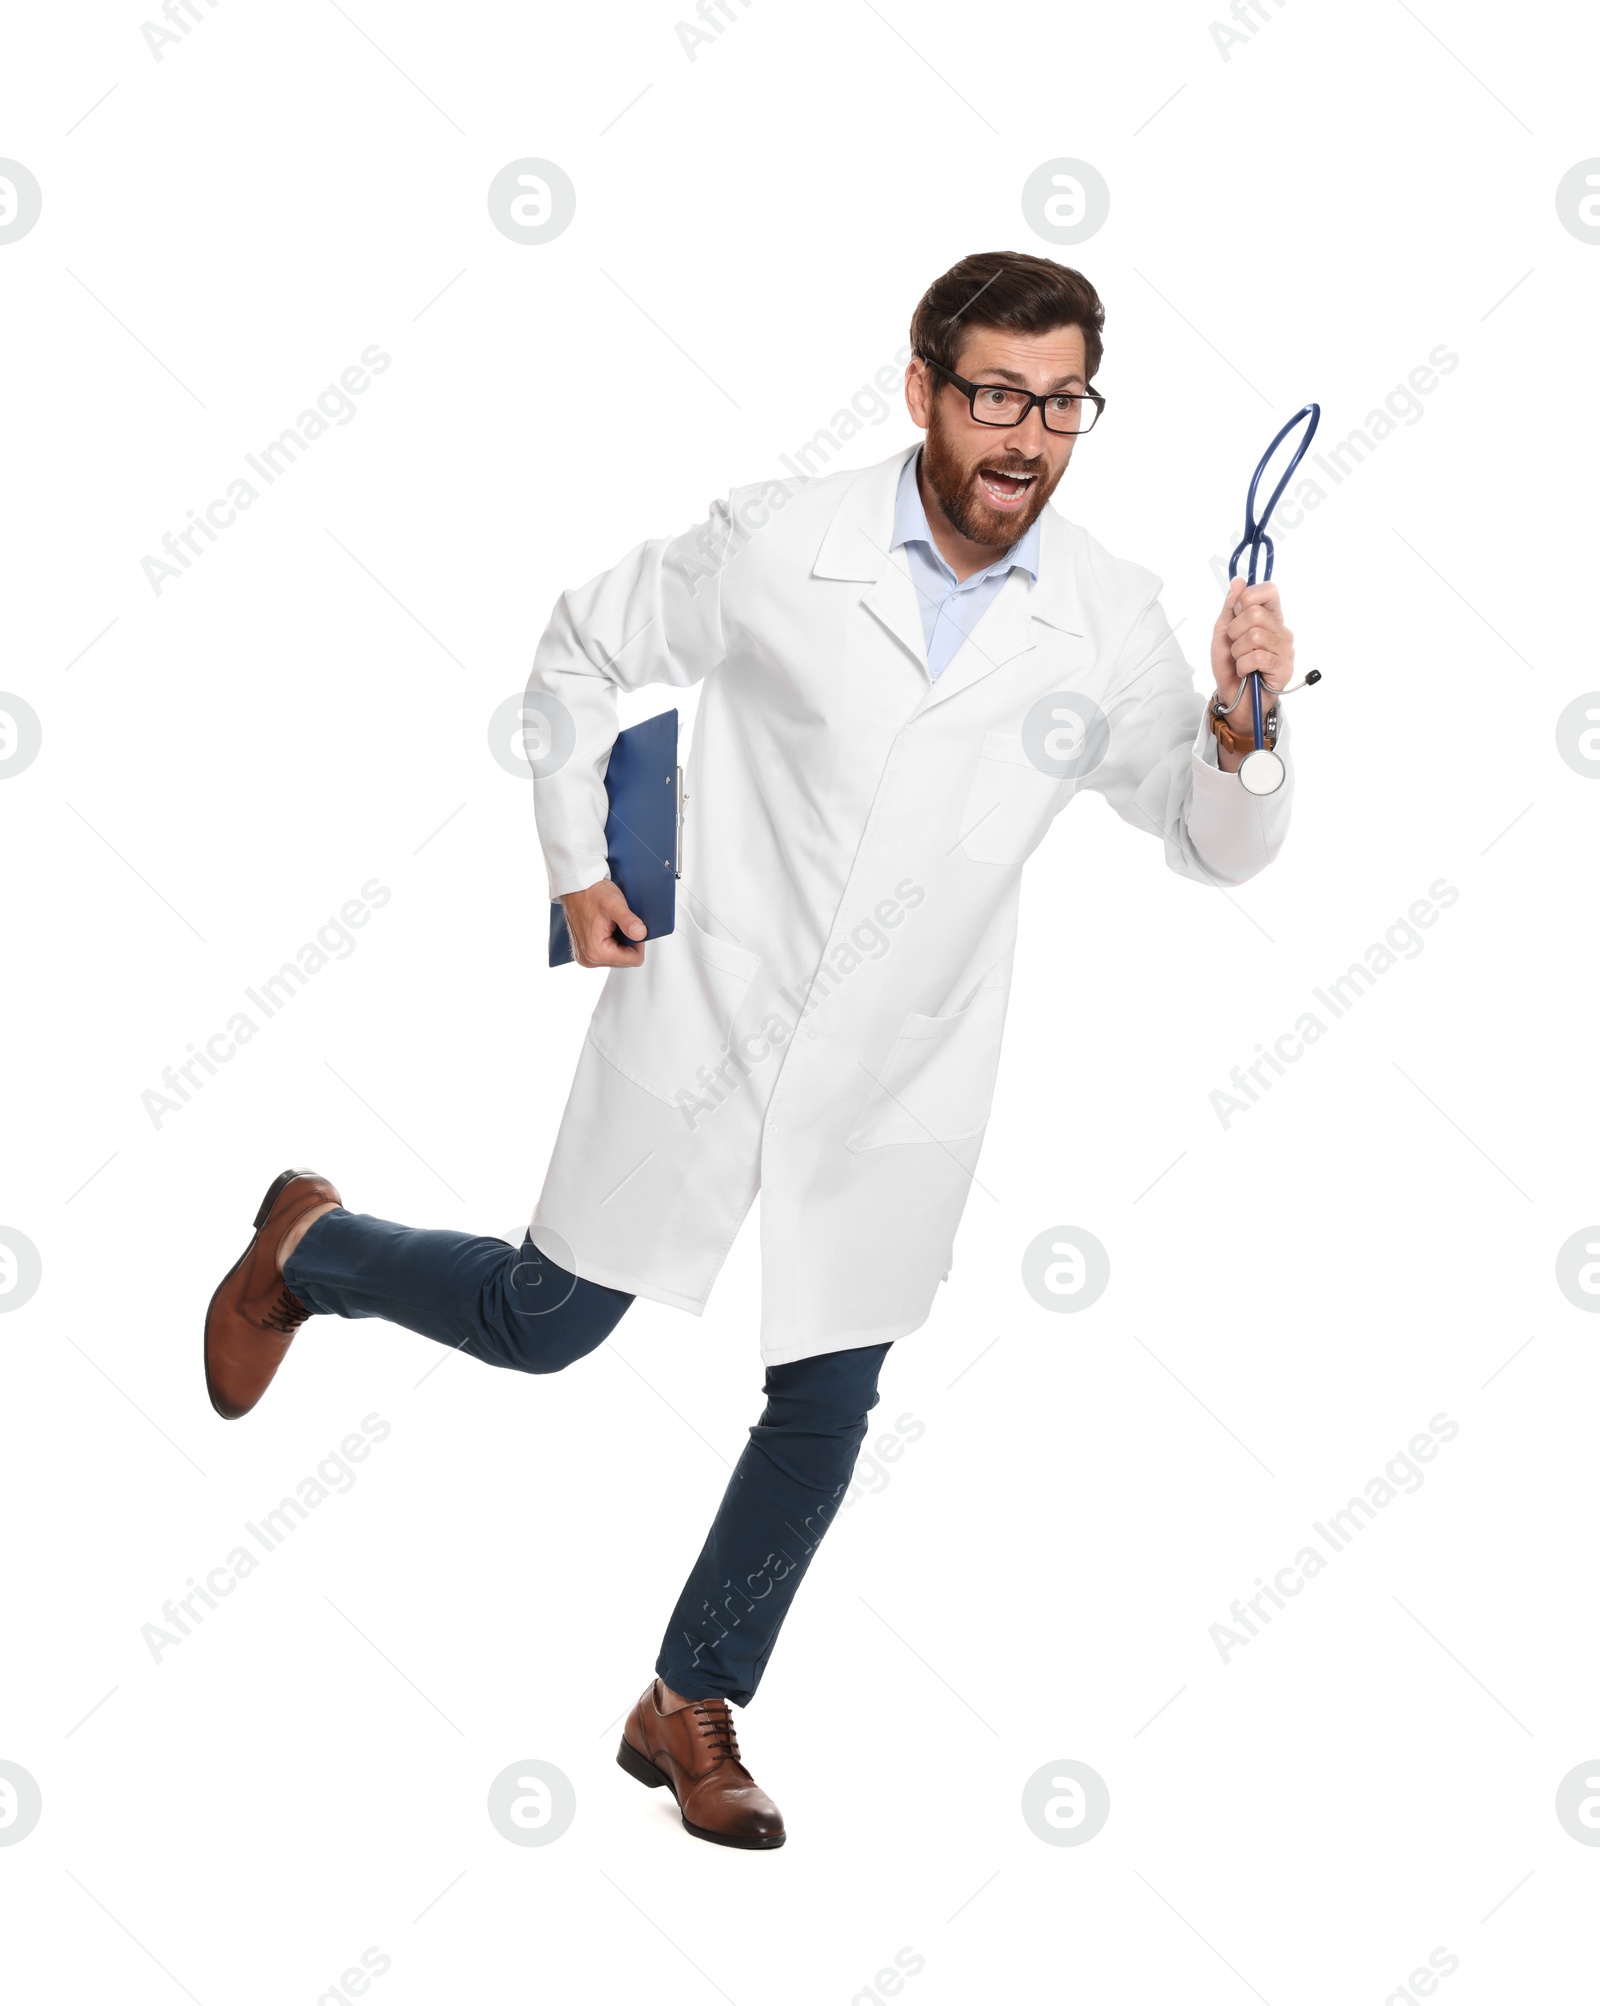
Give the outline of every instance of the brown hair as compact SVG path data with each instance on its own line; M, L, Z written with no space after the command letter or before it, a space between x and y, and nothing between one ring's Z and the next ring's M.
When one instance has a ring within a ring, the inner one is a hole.
M1028 253L994 252L967 255L930 285L911 317L910 341L913 351L950 370L956 367L966 331L975 327L990 327L1020 333L1044 333L1066 325L1078 326L1085 338L1087 379L1092 384L1102 361L1104 308L1091 283L1080 272Z

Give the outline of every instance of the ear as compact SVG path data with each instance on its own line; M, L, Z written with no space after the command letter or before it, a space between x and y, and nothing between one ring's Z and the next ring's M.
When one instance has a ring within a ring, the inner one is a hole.
M932 374L918 356L913 356L907 364L904 387L907 409L914 422L921 428L926 429L929 423L931 402L934 386Z

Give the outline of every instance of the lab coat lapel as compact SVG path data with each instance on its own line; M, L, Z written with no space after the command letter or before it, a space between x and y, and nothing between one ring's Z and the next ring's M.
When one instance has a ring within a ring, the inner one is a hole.
M1015 568L1008 573L998 593L923 699L922 710L947 700L1035 648L1036 640L1031 612L1028 574Z
M902 466L917 448L913 446L858 473L846 489L819 547L812 576L860 581L868 587L861 601L874 618L910 654L926 676L926 649L919 606L904 550L891 551L895 497Z
M927 653L921 608L916 587L910 575L908 559L903 548L887 553L882 573L864 596L862 603L895 639L910 652L926 676L927 670Z

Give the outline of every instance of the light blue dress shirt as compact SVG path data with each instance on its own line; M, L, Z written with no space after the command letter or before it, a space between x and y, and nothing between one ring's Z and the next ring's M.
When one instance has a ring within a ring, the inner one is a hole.
M1020 566L1037 582L1040 537L1037 519L1017 542L987 567L960 583L935 545L920 496L917 475L921 448L905 462L898 484L891 549L904 545L922 616L929 676L936 681L996 596L1013 566Z

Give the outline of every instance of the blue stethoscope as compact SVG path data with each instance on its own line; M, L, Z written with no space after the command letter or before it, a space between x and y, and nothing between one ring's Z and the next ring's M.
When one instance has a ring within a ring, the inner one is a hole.
M1278 432L1258 463L1247 494L1244 536L1229 557L1229 580L1235 578L1241 555L1249 548L1247 583L1257 584L1258 562L1264 557L1260 583L1272 580L1275 548L1265 526L1316 433L1321 407L1313 401L1300 409ZM1273 793L1282 786L1286 775L1284 760L1266 743L1259 671L1248 674L1254 746L1238 767L1238 777L1246 790L1259 796ZM1258 519L1255 512L1257 490L1275 451L1294 428L1308 419L1305 430ZM1305 678L1306 684L1320 679L1316 671Z

